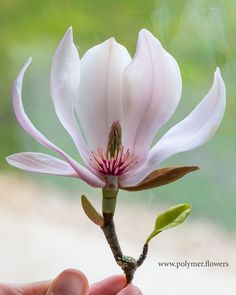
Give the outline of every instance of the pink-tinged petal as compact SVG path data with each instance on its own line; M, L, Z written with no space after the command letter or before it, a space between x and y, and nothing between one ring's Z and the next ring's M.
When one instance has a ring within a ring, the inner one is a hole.
M133 60L126 69L124 75L124 124L125 128L124 133L124 145L132 150L139 157L146 156L154 136L158 130L172 115L175 111L181 97L182 83L180 71L177 63L173 57L164 49L159 41L149 31L142 29L139 34L136 53Z
M81 73L78 103L76 109L79 121L84 131L85 136L90 149L106 148L110 128L113 122L119 120L122 126L122 93L123 73L124 69L131 60L131 58L126 48L116 42L114 38L112 38L92 48L85 54L81 60Z
M73 33L72 28L69 28L62 39L58 47L54 56L52 65L51 70L51 93L56 113L59 119L64 127L71 136L83 160L88 164L90 151L85 143L76 119L75 114L75 106L76 100L78 96L80 75L80 60L78 52L73 42Z
M31 172L35 172L39 173L55 175L71 177L75 177L78 178L78 175L72 167L66 162L54 157L45 154L39 153L29 152L26 152L22 153L18 153L8 156L6 159L9 164L20 169Z
M141 181L161 163L171 156L180 152L191 150L205 143L214 135L222 120L224 114L226 103L226 91L223 79L222 79L219 68L217 69L214 76L214 82L209 92L196 107L187 117L172 128L164 135L158 143L154 145L150 151L147 159L139 171L128 179L123 180L122 185L130 186L135 185Z
M21 70L16 79L13 86L13 91L12 95L13 99L13 108L17 119L22 128L37 141L44 146L48 147L62 156L70 165L76 172L80 178L92 186L97 187L102 187L105 185L104 181L100 179L92 173L87 169L83 167L63 151L58 147L48 140L44 135L39 132L31 122L25 113L22 101L22 85L24 74L26 70L31 62L31 58L29 58Z

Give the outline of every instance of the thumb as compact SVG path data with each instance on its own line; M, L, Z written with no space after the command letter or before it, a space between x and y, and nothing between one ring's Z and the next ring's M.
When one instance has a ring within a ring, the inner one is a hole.
M51 284L46 294L47 295L88 295L89 289L88 283L87 279L83 273L77 270L71 269L69 269L64 271L60 274L58 276Z

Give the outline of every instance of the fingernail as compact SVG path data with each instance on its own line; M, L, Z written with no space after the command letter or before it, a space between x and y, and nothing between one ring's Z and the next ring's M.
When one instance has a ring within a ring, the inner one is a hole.
M52 285L47 295L80 295L85 294L86 286L85 282L85 278L80 274L82 273L70 272L65 272L60 275L59 276Z

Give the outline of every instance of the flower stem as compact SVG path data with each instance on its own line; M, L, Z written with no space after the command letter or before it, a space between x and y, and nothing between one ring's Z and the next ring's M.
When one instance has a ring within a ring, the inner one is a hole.
M117 263L122 269L124 272L126 276L127 284L131 283L134 273L137 268L137 263L135 259L131 257L123 255L116 233L113 217L115 215L111 213L107 213L103 212L104 221L104 225L101 228L110 247L114 257Z
M116 232L114 221L114 215L116 206L116 202L118 191L118 187L116 181L113 177L108 179L107 186L103 190L103 200L102 204L103 214L103 224L101 228L109 245L117 264L121 267L125 274L126 278L128 284L132 282L134 274L136 270L144 261L147 255L148 249L148 245L146 244L144 245L142 253L137 261L133 257L123 255Z
M105 213L103 211L104 225L101 227L103 231L107 241L112 251L114 257L116 261L118 261L120 257L124 256L123 255L116 233L113 217L114 216L113 214Z
M118 189L116 185L116 179L110 178L108 181L106 188L103 189L103 212L104 224L101 228L110 247L114 257L117 263L123 270L126 276L127 284L128 284L132 281L134 273L137 268L137 263L135 259L131 257L123 255L116 232L114 221L114 216L116 204L116 200L118 192Z

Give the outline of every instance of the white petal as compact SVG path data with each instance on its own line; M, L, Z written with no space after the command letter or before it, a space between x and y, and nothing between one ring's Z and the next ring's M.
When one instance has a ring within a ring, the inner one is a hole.
M224 114L226 103L226 92L224 82L221 76L219 68L215 73L213 84L209 92L196 107L187 117L172 128L165 134L157 144L153 146L145 163L135 175L129 179L126 179L122 185L134 185L140 182L162 162L171 156L180 152L191 150L205 143L214 135L222 120Z
M48 147L62 156L71 166L76 172L80 178L92 186L98 187L102 187L105 185L104 181L100 179L89 171L89 170L83 167L63 151L51 142L42 134L36 129L27 116L24 110L22 99L22 85L24 74L26 70L31 62L31 58L27 60L27 61L21 70L16 79L13 86L13 94L12 92L13 100L13 108L17 119L19 123L24 130L41 144Z
M178 65L174 58L164 49L159 41L148 31L144 29L139 32L136 54L132 62L126 69L124 75L124 123L125 127L124 142L134 153L140 157L147 154L152 141L155 134L162 125L167 122L174 112L179 102L181 96L182 84L181 76Z
M81 60L81 75L78 104L76 109L79 121L83 129L88 144L91 149L96 149L99 147L106 148L109 130L114 121L119 120L122 126L122 84L123 70L131 60L131 57L126 49L115 41L114 38L112 38L92 48L85 54Z
M78 96L79 85L80 75L80 61L78 52L73 42L73 35L72 28L69 28L62 39L56 51L53 61L51 71L51 93L56 113L59 119L64 127L68 132L71 136L83 160L88 163L89 157L89 151L87 146L85 143L79 128L75 115L75 103Z
M6 159L9 164L20 169L31 172L36 172L46 174L57 175L71 177L78 177L78 175L72 167L66 162L54 157L44 154L40 153L27 152L23 153L19 153L8 156Z

